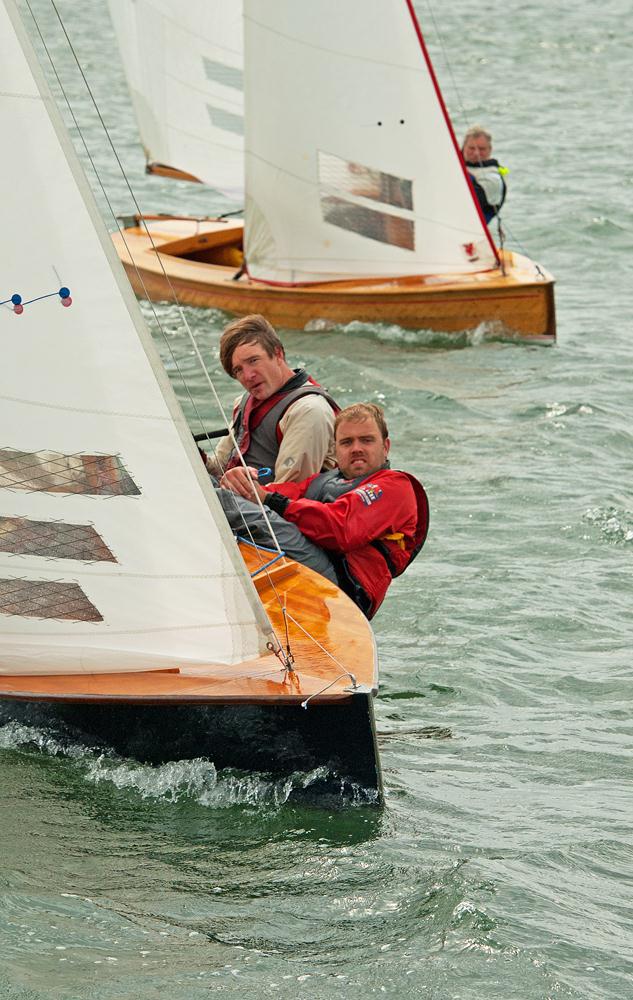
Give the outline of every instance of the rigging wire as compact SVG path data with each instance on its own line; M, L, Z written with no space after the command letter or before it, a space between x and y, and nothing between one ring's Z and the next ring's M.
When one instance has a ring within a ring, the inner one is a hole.
M447 73L450 78L451 85L455 93L459 115L464 126L466 119L466 109L452 66L442 32L435 15L432 0L426 0L426 8L428 9L429 17L433 24L439 47L442 52L443 59ZM503 225L513 244L517 245L520 252L526 256L530 256L519 238L518 239L504 218ZM498 226L500 249L504 249L505 235L502 227L501 210L495 216ZM540 277L545 277L539 264L534 262L535 269ZM505 275L505 261L501 255L501 270Z
M465 107L452 67L440 28L436 19L432 3L432 0L426 0L426 7L428 8L430 20L432 21L439 46L442 52L444 63L457 99L458 109L462 119L465 119Z

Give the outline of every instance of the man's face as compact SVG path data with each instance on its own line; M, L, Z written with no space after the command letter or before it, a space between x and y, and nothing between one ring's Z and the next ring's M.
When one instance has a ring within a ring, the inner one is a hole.
M335 447L336 459L340 470L346 479L352 479L362 475L369 475L379 469L386 461L390 445L389 440L384 441L375 420L369 417L361 421L343 420L337 428Z
M485 136L479 135L480 136L469 137L464 145L463 152L464 159L468 162L473 163L486 160L491 157L491 145Z
M234 351L232 357L232 374L249 393L258 401L267 399L283 385L288 379L288 367L279 348L275 352L271 358L261 345L255 342L240 344Z

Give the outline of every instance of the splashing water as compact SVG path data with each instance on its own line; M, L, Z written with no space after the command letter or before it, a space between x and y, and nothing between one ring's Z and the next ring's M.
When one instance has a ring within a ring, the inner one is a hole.
M584 520L598 527L606 539L613 542L633 542L633 512L628 510L619 510L614 507L594 507L587 510L584 515Z
M297 796L306 801L313 792L315 803L363 805L377 801L377 793L350 782L340 780L324 765L308 771L295 771L282 777L276 777L260 772L242 772L232 768L218 769L211 760L203 758L170 761L159 766L153 766L117 757L113 752L77 743L63 733L10 720L0 728L0 749L36 751L52 757L63 757L80 764L86 781L95 785L109 782L118 790L131 790L143 798L175 803L188 799L202 806L218 809L240 806L280 808Z

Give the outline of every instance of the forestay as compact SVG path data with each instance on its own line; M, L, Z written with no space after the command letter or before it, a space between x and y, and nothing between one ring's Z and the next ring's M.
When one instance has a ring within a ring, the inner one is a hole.
M109 6L148 164L165 166L185 173L221 191L241 204L243 197L243 82L242 5L238 0L188 0L180 5L168 0L109 0Z
M266 281L296 283L352 278L477 272L497 266L496 253L469 187L456 143L409 0L274 0L245 0L246 256L250 276Z
M2 161L3 221L0 406L0 672L55 673L137 669L196 663L233 663L260 654L270 638L270 626L240 558L159 359L29 45L12 0L0 3L0 127L5 138Z

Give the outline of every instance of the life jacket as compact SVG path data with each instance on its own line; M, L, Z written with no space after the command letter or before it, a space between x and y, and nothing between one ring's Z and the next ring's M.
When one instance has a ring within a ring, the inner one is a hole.
M412 474L400 472L407 477L413 488L418 514L413 542L407 549L402 533L388 534L369 543L381 556L392 579L401 575L419 553L427 537L429 524L429 507L427 495L421 483ZM374 605L374 597L355 575L346 556L340 553L327 552L337 572L339 586L361 609L367 617L371 618L377 609ZM316 476L309 485L304 497L329 504L340 496L357 488L369 478L367 473L348 481L342 478L338 468ZM391 465L387 461L381 469L389 469Z
M485 217L487 222L499 212L505 200L507 192L507 186L503 174L508 172L505 168L501 167L496 159L492 158L481 161L473 162L466 162L466 166Z
M407 473L403 473L409 480L414 490L418 511L418 519L412 547L408 550L405 549L403 538L396 536L388 535L371 543L382 555L393 578L401 575L404 571L417 556L424 545L428 532L430 511L427 494L421 483L413 476ZM396 550L402 551L404 548L408 555L407 561L403 563L401 559L395 559Z
M278 426L287 409L298 399L308 395L320 395L329 403L335 414L339 412L340 408L333 398L303 369L299 369L280 389L265 400L258 401L246 392L235 409L233 421L233 431L238 445L238 449L247 465L257 468L274 468L283 434ZM225 468L230 469L242 464L234 448Z

